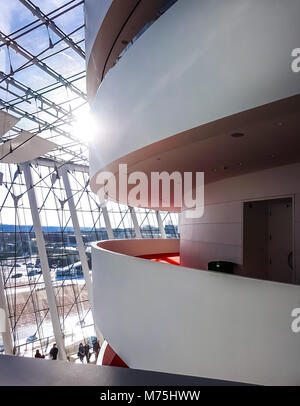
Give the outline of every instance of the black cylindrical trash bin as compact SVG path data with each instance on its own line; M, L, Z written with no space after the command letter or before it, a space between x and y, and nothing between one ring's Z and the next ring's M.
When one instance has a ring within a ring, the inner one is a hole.
M222 273L233 274L234 272L234 268L236 264L232 262L226 261L212 261L208 263L208 270Z

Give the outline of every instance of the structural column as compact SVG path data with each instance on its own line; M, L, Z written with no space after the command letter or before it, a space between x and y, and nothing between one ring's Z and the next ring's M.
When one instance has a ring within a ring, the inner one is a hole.
M163 224L163 222L161 218L160 212L157 209L156 212L156 216L158 224L158 225L162 238L166 238L166 235L165 230Z
M108 236L108 239L114 239L114 236L110 221L108 211L106 206L103 206L102 209L103 216L107 232Z
M10 355L13 354L13 345L8 316L8 310L7 305L4 288L2 277L2 275L0 275L0 331L2 334L4 349L6 355Z
M56 342L59 351L58 355L60 360L66 360L67 358L64 344L64 340L59 318L56 301L53 289L50 271L43 232L40 220L35 191L33 185L31 172L29 164L25 164L23 168L25 179L30 206L32 218L37 244L45 287L53 329Z
M133 223L136 236L136 238L142 238L141 232L140 229L137 218L135 210L133 207L129 207L131 215L131 216Z
M67 169L65 165L61 170L61 172L66 192L67 199L74 231L76 242L77 247L85 280L87 289L90 306L93 314L93 292L91 279L89 270L85 248L83 241L76 210L72 192L70 185ZM97 336L102 343L103 341L103 337L100 331L96 329Z

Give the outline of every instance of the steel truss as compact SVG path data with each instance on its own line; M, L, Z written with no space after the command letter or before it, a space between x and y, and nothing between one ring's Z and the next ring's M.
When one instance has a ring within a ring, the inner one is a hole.
M29 0L18 0L26 7L48 27L66 43L71 48L80 56L84 59L85 59L85 53L72 39L72 38L65 34L55 23L52 19L51 19Z
M30 10L38 19L8 35L0 31L0 47L6 47L10 64L10 73L0 72L0 89L13 97L9 100L0 99L0 108L11 112L21 118L36 124L36 128L31 129L34 135L50 130L50 134L44 135L48 140L60 136L57 151L48 156L64 161L64 154L73 157L74 162L87 162L87 147L84 141L78 139L68 130L63 127L71 125L74 120L74 111L87 103L86 93L79 89L73 82L84 79L85 75L80 72L67 78L46 64L45 60L61 53L68 49L72 50L84 60L85 54L79 44L84 40L74 42L71 35L83 28L84 24L76 28L68 35L54 22L56 18L83 4L83 1L72 0L47 14L42 11L31 0L20 0L20 3ZM49 46L35 56L17 41L21 37L28 34L41 26L45 26L47 30L51 30L59 37L59 41L53 43L49 35ZM13 77L16 73L28 68L33 64L52 78L54 82L43 89L36 90ZM59 104L44 95L60 88L65 87L68 100ZM13 69L9 48L26 59L23 65ZM58 44L62 41L68 46L42 58L42 54ZM8 136L3 138L3 141L15 136L21 129L16 125ZM72 108L70 103L77 99L82 99L82 104ZM49 121L40 117L41 113L46 113L49 117ZM36 111L32 111L32 100L36 106ZM63 139L70 140L74 143L62 141ZM69 104L69 108L65 108L63 104Z
M0 171L5 172L0 187L0 217L2 246L12 251L9 260L0 258L0 278L3 283L0 287L0 307L6 307L8 312L11 334L2 335L6 353L20 351L29 344L20 344L24 320L29 319L34 327L34 335L39 336L36 342L45 354L51 342L56 341L60 347L62 357L76 351L67 344L67 336L68 324L72 317L79 319L80 341L87 340L86 331L88 320L92 320L90 303L92 299L87 247L89 242L96 240L117 238L176 237L178 234L166 235L165 225L173 225L170 214L141 209L136 209L111 202L106 206L101 206L94 194L90 191L88 177L88 162L85 154L87 145L65 129L74 119L74 112L87 102L86 94L73 83L85 78L84 71L65 77L46 64L45 60L69 49L84 59L84 52L80 45L84 40L74 41L71 36L83 28L83 24L73 30L71 34L66 34L53 20L83 4L83 1L71 0L47 14L42 11L30 0L18 0L38 18L9 35L0 32L0 48L7 48L8 56L11 49L25 59L23 64L14 70L10 61L11 68L9 73L0 72L0 88L10 99L0 98L0 104L3 110L9 110L28 123L34 123L35 127L29 130L33 137L41 133L48 139L63 138L67 142L60 142L57 151L20 166L0 164ZM55 271L50 262L56 259L68 265L72 272L76 263L69 260L70 240L71 229L74 234L76 247L84 276L84 280L55 280ZM19 39L42 26L53 31L60 39L54 43L49 36L49 46L35 56L19 43ZM15 78L15 74L31 67L33 64L55 81L37 90ZM42 273L32 277L27 274L27 279L21 285L17 282L18 266L22 254L26 269L29 261L40 261ZM51 100L51 93L65 87L67 96L66 100L59 103ZM57 224L56 241L52 241L53 235L48 230L52 223L54 217ZM23 129L17 125L2 141L9 139L17 135ZM45 56L43 54L63 41L66 47ZM13 224L13 232L5 232L3 226L6 220ZM53 332L47 334L47 322L51 321ZM80 100L81 104L71 108L71 103ZM48 115L45 119L40 117L42 112ZM56 249L62 254L53 254ZM32 112L32 102L36 108ZM26 248L28 256L23 254ZM20 295L26 296L20 301ZM47 251L47 245L52 246Z
M28 194L29 200L29 207L33 221L21 238L25 241L33 239L29 236L35 235L37 243L37 256L40 260L44 274L39 275L34 282L28 280L29 291L27 299L19 310L17 309L18 297L18 286L10 283L11 277L17 273L16 260L5 276L1 260L0 267L4 276L4 286L8 299L8 308L14 346L20 348L18 344L18 337L19 325L27 311L29 304L34 310L36 330L34 334L39 337L38 345L47 353L49 344L54 338L46 334L43 327L50 313L54 332L55 340L62 348L66 347L66 355L70 354L75 349L65 345L65 326L69 318L76 316L83 324L79 326L83 330L85 321L90 312L91 290L89 271L87 263L86 244L83 240L82 229L86 229L85 221L80 223L79 218L83 198L87 199L89 206L84 208L92 219L89 228L93 240L108 238L117 238L118 230L124 229L126 236L130 238L134 235L137 239L146 236L143 227L150 214L155 215L151 210L139 210L137 216L136 209L123 207L115 203L113 208L100 206L95 195L90 192L88 178L88 167L71 163L62 164L52 160L40 158L30 163L25 164L12 173L10 165L10 184L5 179L6 195L0 209L8 205L8 198L13 197L15 213L15 229L17 233L17 224L21 225L21 213L24 208L24 199ZM55 202L53 209L57 214L61 236L62 251L68 250L65 241L70 226L74 230L76 243L86 283L82 286L75 282L69 285L65 279L59 284L48 278L53 273L49 267L49 254L46 250L47 242L44 228L47 224L44 219L47 214L47 205L52 198ZM46 289L48 306L43 307L40 302L41 292ZM103 229L107 231L105 236L99 234L100 216L102 219ZM67 290L70 300L70 288L72 292L71 297L71 302L65 303L65 290ZM111 222L115 216L119 210L118 220L113 228ZM132 229L130 233L126 229L129 221L128 216L130 216ZM19 185L24 184L23 173L27 182L19 194ZM54 305L58 308L59 319L58 321ZM9 336L4 337L7 349ZM159 220L156 225L161 229L162 225ZM82 332L83 336L80 340L88 339ZM156 211L156 216L160 218L160 213ZM80 172L83 177L80 182ZM153 238L158 235L152 234Z

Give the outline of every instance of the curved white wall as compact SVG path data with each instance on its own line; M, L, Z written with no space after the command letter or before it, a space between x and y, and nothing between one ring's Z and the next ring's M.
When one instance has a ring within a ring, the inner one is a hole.
M300 366L299 335L291 331L291 311L300 304L300 287L289 285L203 271L150 261L125 255L127 245L128 252L142 254L142 244L149 251L152 243L152 252L159 252L159 240L143 240L135 251L136 240L128 240L122 243L122 254L106 250L93 244L92 248L95 321L112 347L124 361L132 368L144 369L271 385L300 385ZM109 241L110 249L118 250L119 241ZM161 249L165 252L168 243L175 244L170 240L165 240Z
M134 239L133 242L127 240L129 239L107 240L99 242L97 246L101 247L106 250L117 253L126 255L135 256L148 255L164 253L164 254L171 253L179 253L180 247L179 243L179 239L174 238L170 239L159 239L161 238L147 239L142 238L140 239Z
M85 10L85 41L86 63L87 66L89 60L93 45L97 36L98 32L107 13L113 1L114 0L85 0L84 4Z
M299 182L300 170L300 163L288 165L226 179L218 182L207 184L205 188L205 204L203 217L194 219L186 219L183 213L181 214L180 237L181 235L180 252L182 265L203 269L207 269L208 262L215 260L222 260L229 261L239 264L243 264L243 202L258 199L270 199L288 196L294 196L295 213L294 218L294 227L296 278L300 284L300 269L298 264L300 260L300 186Z
M99 117L99 133L90 150L91 176L101 169L115 160L135 150L178 133L214 120L299 93L300 89L299 76L291 71L291 52L297 45L300 33L298 17L300 13L300 2L296 0L289 0L288 8L283 0L229 0L225 1L213 0L179 0L144 33L106 76L99 89L93 104L93 109Z
M242 264L242 200L295 195L296 263L300 257L299 230L300 213L298 177L300 166L297 164L245 175L208 184L205 191L205 218L195 221L183 220L181 224L181 252L183 267L153 262L131 256L153 253L174 251L174 241L142 240L105 242L100 249L95 243L92 248L95 322L115 351L130 367L264 384L300 384L300 366L299 337L291 331L291 311L300 305L300 287L192 269L185 266L205 268L208 261L218 254L223 258ZM99 120L99 132L90 149L91 178L100 170L129 153L187 130L259 106L298 94L300 90L299 76L291 71L291 53L298 43L300 31L299 24L300 4L299 0L289 0L288 6L281 0L188 0L179 0L142 35L107 74L98 91L92 107ZM111 1L105 2L102 9L97 2L87 0L87 22L91 27L87 29L87 55ZM97 9L93 16L93 6Z

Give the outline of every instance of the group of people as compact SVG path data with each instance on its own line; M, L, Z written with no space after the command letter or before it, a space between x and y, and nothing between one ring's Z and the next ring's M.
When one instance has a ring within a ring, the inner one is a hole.
M54 360L56 360L58 355L58 351L59 351L56 345L56 343L54 343L52 348L51 349L49 354L51 359ZM35 354L35 358L40 358L44 359L45 357L45 355L41 354L39 350L40 349L37 349Z
M82 343L80 343L77 354L79 358L82 363L84 362L84 358L86 358L87 363L89 363L91 354L90 351L90 347L88 343L87 342L84 346ZM93 352L95 353L96 363L100 350L100 345L99 340L96 340L93 345Z
M89 363L91 354L90 352L90 348L88 343L84 345L80 343L77 354L82 364L84 361L85 356L88 364ZM50 358L53 360L57 360L59 350L58 349L55 342L54 342L53 346L50 351ZM93 344L93 351L95 354L95 358L97 363L98 356L100 351L100 345L99 340L96 340ZM45 355L41 354L39 350L40 349L37 349L35 354L35 358L45 358Z

